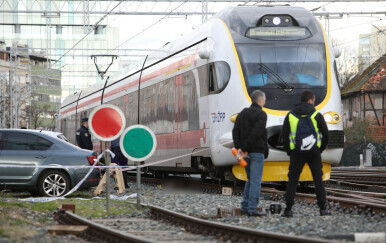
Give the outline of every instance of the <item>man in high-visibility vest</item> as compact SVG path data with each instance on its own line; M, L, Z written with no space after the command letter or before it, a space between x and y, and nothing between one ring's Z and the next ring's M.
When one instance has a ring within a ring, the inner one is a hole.
M325 121L323 117L314 107L315 99L315 95L309 91L304 91L301 97L301 103L297 105L289 112L284 121L282 129L282 135L284 148L290 157L290 163L288 176L289 180L287 185L285 197L286 201L286 207L283 216L288 217L293 217L292 207L294 203L294 199L299 177L306 162L308 164L312 174L315 186L315 191L321 216L327 215L331 215L326 204L326 195L322 177L323 173L322 169L321 154L325 149L328 143L328 129Z

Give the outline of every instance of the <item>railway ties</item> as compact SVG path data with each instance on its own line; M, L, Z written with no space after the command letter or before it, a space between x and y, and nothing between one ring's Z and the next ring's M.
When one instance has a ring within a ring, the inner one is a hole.
M141 205L149 209L148 217L106 218L89 220L78 216L73 213L59 209L55 214L55 218L59 223L69 225L86 226L87 228L80 236L85 239L92 241L105 242L171 242L175 243L180 242L269 242L277 243L288 242L307 242L316 243L329 241L321 239L315 239L307 237L290 235L263 231L206 220L180 213L156 206Z
M199 234L194 234L187 232L183 226L174 226L168 223L163 220L158 220L148 217L140 217L142 218L132 217L134 218L108 219L93 219L93 222L106 226L112 229L118 230L124 233L137 236L143 238L151 240L155 242L175 242L173 243L182 242L213 242L213 240L207 240L207 236Z

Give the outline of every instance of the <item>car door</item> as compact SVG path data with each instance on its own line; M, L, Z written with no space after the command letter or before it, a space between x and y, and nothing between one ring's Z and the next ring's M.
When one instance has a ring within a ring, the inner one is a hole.
M17 166L22 166L41 165L48 159L52 152L50 149L53 145L53 143L37 135L24 132L3 132L3 140L0 158L0 165L6 165L7 167L0 169L0 183L22 184L28 182L39 169L36 167L14 167Z

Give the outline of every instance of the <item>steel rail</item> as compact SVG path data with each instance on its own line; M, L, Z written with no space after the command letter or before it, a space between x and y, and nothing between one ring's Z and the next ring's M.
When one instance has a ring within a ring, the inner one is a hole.
M244 227L215 222L206 220L176 212L155 206L151 206L151 213L156 218L161 218L169 221L172 223L185 225L187 231L191 231L193 233L198 232L215 235L217 237L225 241L240 242L276 242L280 243L285 242L329 242L331 241L320 239L315 239L307 237L297 236L292 236L280 233L275 233L252 229Z
M386 216L386 204L382 203L367 202L365 198L359 199L347 198L341 197L327 196L327 201L330 202L339 203L342 208L351 209L358 209L370 211L371 209L374 213L385 214ZM201 183L202 190L209 193L221 193L221 189L226 186L222 185L207 183ZM278 199L284 196L285 192L275 189L265 187L261 187L261 192L270 194L271 199L274 200ZM295 199L300 201L311 202L316 202L316 194L296 193ZM142 183L149 183L154 185L162 183L161 179L150 178L142 177ZM234 187L230 186L233 190L233 194L237 195L241 195L243 188L241 187ZM129 175L128 179L132 179Z
M86 239L95 241L100 242L100 241L105 242L122 242L145 243L154 243L155 241L147 239L130 234L121 232L91 221L81 217L71 212L60 209L54 214L54 218L60 223L62 224L79 225L83 225L88 226L87 230L81 234L81 237Z
M152 218L164 220L176 225L181 226L181 225L189 232L197 234L211 235L223 241L231 240L233 242L268 242L279 243L286 242L303 242L318 243L331 242L330 240L318 239L300 236L292 236L280 233L276 233L261 231L239 226L235 226L211 221L198 218L179 213L159 207L151 205L141 205L144 207L150 207L150 213ZM155 241L136 236L132 234L121 232L83 218L71 212L60 209L60 210L55 213L55 219L62 224L79 225L83 225L88 226L87 230L79 236L88 240L107 242L125 242L146 243L155 242Z
M341 197L327 196L326 198L328 202L332 202L339 203L341 208L352 209L356 209L360 208L360 209L369 211L371 210L376 213L382 214L386 214L386 204L382 203L377 203L366 201L366 199L361 199L345 198ZM298 193L296 193L295 200L303 201L308 202L316 202L316 195L312 194ZM267 189L263 190L266 192L270 192L277 195L284 196L285 192Z

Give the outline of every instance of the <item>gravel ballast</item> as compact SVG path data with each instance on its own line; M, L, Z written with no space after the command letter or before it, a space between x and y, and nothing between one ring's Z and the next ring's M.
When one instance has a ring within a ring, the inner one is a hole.
M312 204L302 203L296 202L293 208L294 218L288 218L282 217L281 214L272 214L268 213L266 217L253 217L243 216L219 218L217 216L218 208L239 208L242 200L242 196L226 196L219 194L208 194L184 190L175 190L165 189L154 186L142 185L142 203L160 206L170 210L194 216L205 218L219 222L240 226L248 227L254 229L272 232L278 232L291 235L305 236L310 237L325 238L329 235L345 233L372 232L386 232L386 218L381 215L370 216L354 212L349 214L337 209L335 204L330 210L333 216L319 216L319 206ZM285 207L284 201L260 200L259 206L266 210L273 203L280 203L283 211ZM135 193L135 183L130 183L131 187L127 189L127 193Z

